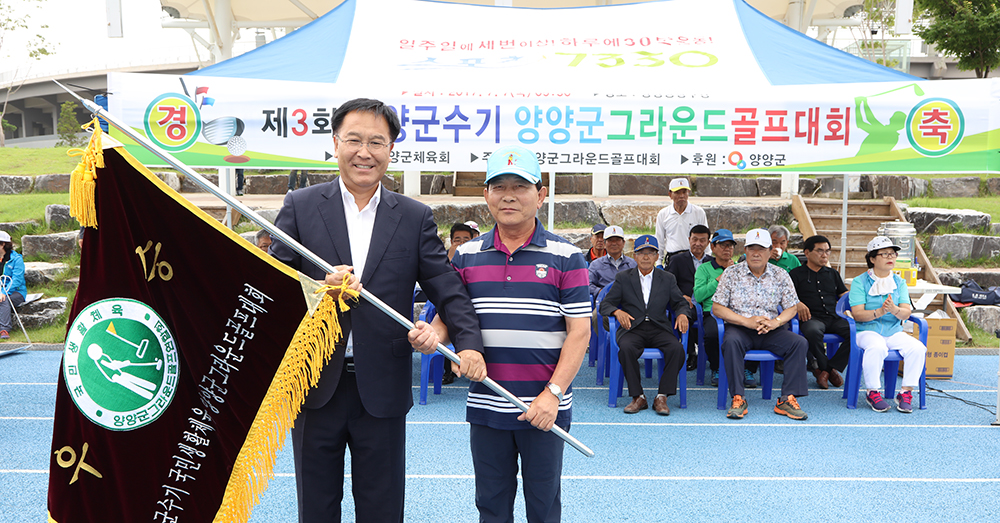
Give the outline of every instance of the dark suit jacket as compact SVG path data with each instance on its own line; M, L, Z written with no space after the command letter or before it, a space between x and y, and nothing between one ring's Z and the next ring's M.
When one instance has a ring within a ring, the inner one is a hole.
M673 333L673 325L667 314L667 306L676 314L690 315L690 309L676 283L675 277L666 271L654 268L650 295L648 306L644 303L638 267L617 273L613 286L600 305L600 314L611 317L616 309L621 309L635 318L632 322L633 329L647 317L656 325ZM618 340L625 333L626 329L622 328L617 331Z
M671 257L665 270L675 276L678 286L683 294L690 297L693 295L694 283L694 278L696 270L693 261L693 256L689 250L684 253ZM703 263L707 263L713 259L711 256L706 256Z
M479 322L465 287L458 273L449 265L430 207L380 187L381 200L377 209L368 256L360 279L362 286L405 317L411 318L414 284L419 281L429 300L434 303L447 327L456 348L483 351ZM359 302L340 317L344 337L329 363L325 366L317 387L309 391L305 404L306 408L320 408L334 395L344 364L344 347L348 332L353 332L354 355L359 392L365 409L375 417L398 417L406 414L412 405L412 349L407 340L407 330L367 301L359 298ZM340 186L336 180L288 193L274 224L331 265L353 265ZM323 280L325 273L275 238L270 251L276 258L314 279Z

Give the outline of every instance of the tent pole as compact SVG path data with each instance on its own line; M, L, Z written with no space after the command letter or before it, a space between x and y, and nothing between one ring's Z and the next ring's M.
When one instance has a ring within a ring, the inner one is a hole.
M848 215L849 175L846 171L843 176L842 224L841 231L842 235L841 240L840 265L840 272L842 279L846 279L846 259L847 237Z
M556 172L549 172L549 201L548 224L548 231L554 231L554 215L555 193L555 186Z

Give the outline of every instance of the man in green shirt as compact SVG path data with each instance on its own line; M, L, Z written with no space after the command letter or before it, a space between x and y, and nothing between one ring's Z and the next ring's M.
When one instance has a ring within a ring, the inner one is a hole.
M705 350L712 372L711 382L714 387L718 385L719 354L718 335L715 321L711 314L713 298L721 276L725 269L733 264L733 259L736 243L731 232L727 229L719 229L712 237L711 243L714 260L701 264L695 272L692 299L700 304L703 310L703 319L705 347L699 349Z
M788 237L791 235L786 227L779 225L774 225L768 228L772 243L769 262L783 269L788 272L801 265L797 257L787 252Z

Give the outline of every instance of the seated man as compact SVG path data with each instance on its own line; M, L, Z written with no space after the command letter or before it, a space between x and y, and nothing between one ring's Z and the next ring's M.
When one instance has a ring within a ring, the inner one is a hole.
M623 255L625 242L622 228L618 226L608 226L604 232L604 242L606 250L606 254L592 261L589 268L589 290L592 297L596 298L604 287L614 281L617 274L622 271L636 267L636 261Z
M735 251L736 243L731 232L727 229L718 229L711 241L714 258L707 262L700 265L695 272L695 280L692 298L702 306L703 312L704 338L706 354L712 374L711 385L718 386L719 352L718 330L715 326L715 320L711 314L714 295L723 271L734 263L733 256Z
M767 229L771 239L771 246L769 262L782 268L787 272L801 265L797 257L787 252L788 239L790 235L789 231L786 227L779 225L773 225Z
M654 236L642 235L635 241L637 267L617 274L614 285L609 291L600 308L601 315L614 316L622 327L617 331L618 355L632 400L623 411L630 415L649 407L643 392L638 360L646 347L655 347L662 351L665 361L665 369L659 381L658 392L653 404L654 411L661 415L669 415L670 410L666 402L667 397L676 394L678 374L684 362L684 349L673 333L674 328L686 333L688 326L689 306L677 286L672 274L654 268L658 258L657 242ZM668 303L677 320L672 326L666 313Z
M805 420L807 416L795 398L808 395L806 380L806 354L809 346L804 338L782 327L795 316L798 299L788 273L767 262L772 240L766 230L756 229L747 232L745 245L746 261L735 264L724 271L713 299L713 313L727 323L722 349L730 393L734 395L727 416L731 419L742 419L747 412L747 403L744 398L744 359L747 351L753 349L767 350L784 359L785 367L781 395L774 409L774 413L798 420ZM779 315L779 306L783 308Z
M707 226L699 224L691 228L689 232L689 240L690 250L671 257L665 270L675 276L679 288L693 310L693 303L691 299L694 287L694 276L698 267L712 259L705 251L708 245L711 232ZM688 358L687 370L694 370L697 366L697 359L695 351L695 343L697 339L697 332L693 331L689 338L687 349Z
M597 297L604 287L613 282L619 272L636 267L636 260L623 255L625 242L622 228L617 226L609 226L598 234L604 235L601 241L606 249L606 254L592 261L589 267L589 291L595 302ZM592 314L593 328L597 333L597 321L600 316L599 311L595 309ZM608 329L608 320L604 318L604 328Z
M255 245L266 253L271 245L272 241L270 233L266 229L262 229L257 231L255 235Z
M847 320L836 314L836 305L840 297L848 291L839 273L828 266L831 247L827 237L816 235L805 240L804 249L807 259L806 265L792 269L789 274L801 302L797 305L801 332L809 344L809 355L815 359L817 367L813 372L819 387L828 390L830 383L837 387L843 386L843 380L839 372L844 370L848 363L850 352L850 342L841 343L832 359L828 359L823 337L825 333L835 334L848 341L850 330Z
M606 227L604 224L599 223L594 225L592 228L592 234L590 239L591 243L591 247L585 255L585 259L588 264L601 257L606 253L605 248L604 234Z

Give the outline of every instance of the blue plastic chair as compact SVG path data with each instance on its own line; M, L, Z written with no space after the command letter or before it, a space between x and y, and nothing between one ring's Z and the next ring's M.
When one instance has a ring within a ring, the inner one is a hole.
M598 336L596 327L591 327L591 334L588 349L588 363L589 367L594 367L598 356L597 337ZM591 306L592 310L597 310L595 306L595 297L590 295ZM598 314L598 321L600 321L600 317Z
M445 358L442 354L436 352L430 355L421 354L421 365L420 396L419 405L427 405L429 381L433 379L435 395L440 395L442 386L442 378L444 370ZM428 301L420 313L419 320L429 323L433 320L436 315L436 309L434 305ZM453 345L447 345L450 349L454 350Z
M857 329L855 320L847 313L850 309L848 298L849 294L844 294L837 303L837 314L846 319L850 327L850 335L851 351L844 388L843 398L847 400L847 408L856 409L859 394L862 371L861 367L864 351L857 345L856 340ZM890 349L884 364L885 397L890 398L895 397L895 389L899 364L902 358L898 351ZM917 325L920 341L926 348L928 331L928 323L922 318L911 315L908 319ZM926 362L921 374L919 384L919 409L926 410Z
M774 363L782 358L767 350L752 349L747 351L744 361L759 361L760 365L762 396L763 400L770 400L772 395L774 372ZM726 410L727 402L729 398L727 373L722 348L725 331L724 321L713 315L717 325L719 336L719 381L717 401L717 409ZM794 318L791 322L791 328L794 333L799 334L798 320Z
M596 345L597 349L596 362L596 385L603 386L605 377L609 377L610 369L608 363L608 331L604 329L603 321L597 321ZM601 303L606 296L608 292L615 283L611 282L599 293L595 301L595 307L599 310Z
M624 373L618 358L619 349L616 338L616 334L619 327L616 319L612 315L609 319L610 366L609 397L608 407L617 408L617 399L623 396ZM665 367L665 361L661 350L654 348L645 348L640 358L647 363L647 378L651 377L649 370L653 360L658 360L658 377L662 377ZM680 408L686 408L687 390L687 375L686 366L682 364L679 373ZM682 347L687 347L688 331L678 336ZM668 317L672 323L675 319L671 313ZM675 329L674 335L681 334Z

